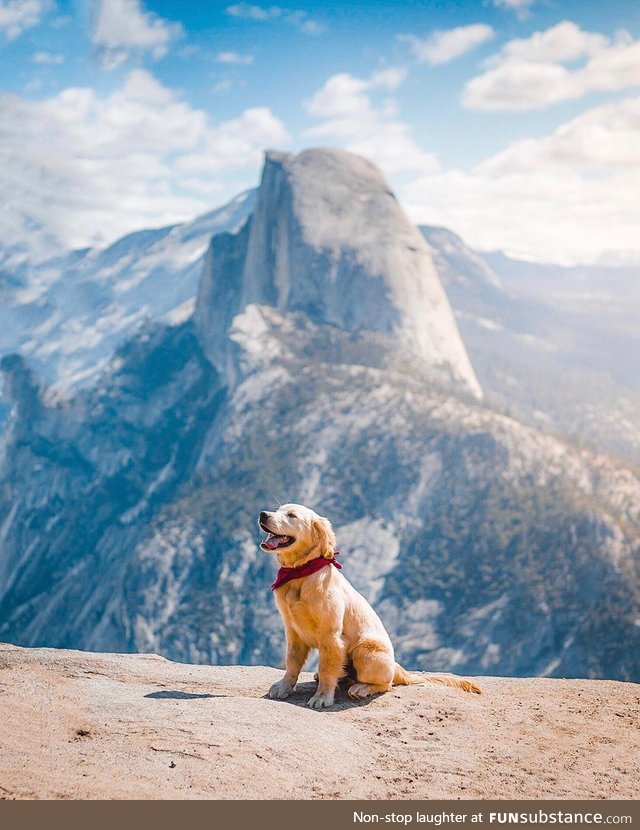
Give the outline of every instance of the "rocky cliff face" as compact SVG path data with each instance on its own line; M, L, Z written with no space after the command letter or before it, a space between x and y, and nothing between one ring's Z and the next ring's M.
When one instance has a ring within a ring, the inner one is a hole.
M346 574L374 603L393 636L400 658L412 667L478 673L566 675L631 679L640 677L640 529L640 482L633 472L595 454L578 450L493 411L472 396L474 385L447 304L405 304L402 281L420 281L412 296L439 297L427 249L412 251L405 245L403 217L369 165L324 152L269 160L254 217L235 232L213 237L193 320L148 326L120 348L98 383L65 402L47 398L20 360L7 362L8 384L23 408L11 425L2 460L0 502L0 638L18 643L112 650L153 650L178 660L220 663L279 663L283 632L268 587L275 564L258 549L257 512L280 499L307 503L334 520ZM340 204L346 226L377 239L373 221L390 248L349 243L336 216ZM362 288L341 311L333 280L348 283L350 273ZM453 340L436 354L420 343L439 342L429 329L432 316L436 333L448 330ZM335 200L336 179L347 178L346 201ZM307 210L327 226L313 235ZM402 264L407 256L409 273L382 267L389 261ZM381 310L372 322L357 307ZM306 190L307 163L313 171L313 188ZM404 242L385 236L395 226ZM337 175L329 160L349 168ZM419 319L427 327L423 340L418 337Z
M408 220L378 169L358 156L338 150L311 150L296 155L268 152L254 213L242 233L213 238L201 283L196 316L199 335L208 357L220 371L230 372L228 332L234 317L250 304L272 306L282 313L301 312L314 323L327 324L355 334L378 333L381 351L387 355L413 356L427 371L455 381L459 389L481 398L481 392L458 331L447 299L422 236Z

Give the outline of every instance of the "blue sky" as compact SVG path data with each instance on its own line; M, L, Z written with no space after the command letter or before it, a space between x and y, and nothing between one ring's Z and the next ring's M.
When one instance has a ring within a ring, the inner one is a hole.
M500 248L527 258L562 262L640 260L640 4L626 0L605 4L588 0L515 0L306 3L173 2L169 0L0 0L0 244L18 243L43 257L49 247L104 244L129 230L177 221L215 206L257 182L263 147L297 150L314 145L339 146L368 156L381 166L414 221L446 225L480 249Z

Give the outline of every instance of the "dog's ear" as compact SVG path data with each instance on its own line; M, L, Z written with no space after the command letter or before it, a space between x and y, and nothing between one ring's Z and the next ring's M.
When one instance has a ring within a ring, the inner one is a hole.
M325 558L330 559L334 558L334 551L336 542L336 538L331 525L328 519L323 517L318 517L313 522L312 528L315 538L319 541L321 554Z

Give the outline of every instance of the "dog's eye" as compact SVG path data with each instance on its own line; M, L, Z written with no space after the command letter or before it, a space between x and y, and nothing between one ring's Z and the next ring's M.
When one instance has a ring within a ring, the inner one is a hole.
M287 515L288 518L293 518L293 519L297 518L296 514L292 512L287 513Z

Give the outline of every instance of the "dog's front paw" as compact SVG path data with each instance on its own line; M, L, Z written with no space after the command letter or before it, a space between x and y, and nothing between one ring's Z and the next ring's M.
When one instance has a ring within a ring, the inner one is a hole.
M292 692L293 688L287 680L283 678L283 679L273 684L270 688L268 694L269 698L274 699L286 699Z
M328 708L334 705L334 693L322 693L318 692L308 701L308 707L316 709Z

